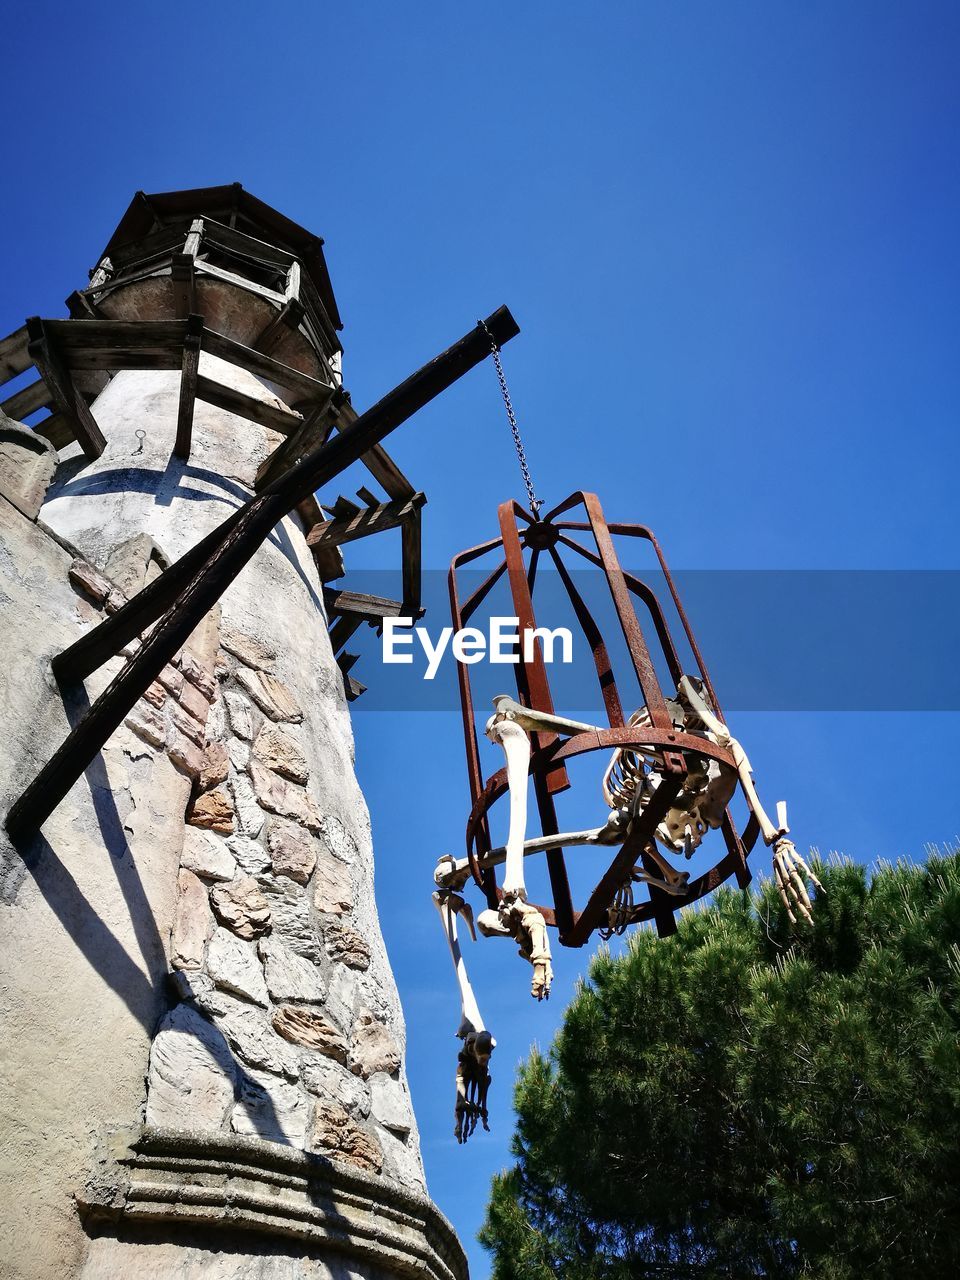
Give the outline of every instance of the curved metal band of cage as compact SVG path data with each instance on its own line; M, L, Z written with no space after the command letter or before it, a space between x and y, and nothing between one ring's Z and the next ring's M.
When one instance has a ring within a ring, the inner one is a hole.
M728 749L698 737L681 733L659 734L646 730L617 728L575 735L550 751L553 758L566 760L598 750L611 750L621 747L661 750L667 747L686 756L706 757L733 771L737 768ZM759 824L752 814L741 833L737 834L728 808L724 815L722 832L733 836L733 840L727 839L727 853L718 863L689 884L685 894L675 896L677 908L687 905L715 889L738 870L744 857L752 850L759 836ZM486 850L478 850L476 840L480 830L487 831L487 816L493 805L508 792L506 768L490 776L468 818L466 834L468 860L475 883L485 891L484 871L478 860ZM635 905L627 922L634 923L653 917L656 904L648 901ZM554 912L548 907L538 907L549 925L556 926ZM530 772L542 760L531 757ZM604 846L612 851L616 846Z
M706 739L677 731L664 732L642 727L617 727L604 730L583 732L561 741L558 746L532 754L529 769L530 774L548 758L550 762L569 759L592 751L632 748L661 753L667 751L711 759L736 773L736 766L730 750ZM507 769L501 768L489 777L468 818L466 832L468 848L475 843L477 825L493 804L507 792Z

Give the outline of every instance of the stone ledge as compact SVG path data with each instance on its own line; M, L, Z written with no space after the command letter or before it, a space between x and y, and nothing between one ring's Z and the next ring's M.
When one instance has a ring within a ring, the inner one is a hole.
M257 1233L261 1249L269 1236L300 1240L321 1258L325 1253L361 1259L399 1277L421 1280L468 1280L467 1259L452 1227L433 1203L390 1182L324 1158L257 1138L145 1127L108 1134L101 1150L98 1168L85 1189L76 1195L84 1224L116 1223L128 1228L138 1222L182 1226L194 1232L205 1227Z

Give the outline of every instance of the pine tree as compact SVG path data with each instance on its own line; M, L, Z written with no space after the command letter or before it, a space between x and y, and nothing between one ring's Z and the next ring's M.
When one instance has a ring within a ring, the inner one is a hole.
M842 862L818 869L826 890L817 897L812 929L792 933L769 884L760 893L721 891L708 908L684 913L673 939L637 931L621 958L601 949L548 1054L533 1052L517 1076L515 1167L495 1178L481 1239L494 1256L493 1280L636 1280L643 1277L822 1277L826 1279L960 1275L960 852L917 865L881 866L869 880L863 868Z

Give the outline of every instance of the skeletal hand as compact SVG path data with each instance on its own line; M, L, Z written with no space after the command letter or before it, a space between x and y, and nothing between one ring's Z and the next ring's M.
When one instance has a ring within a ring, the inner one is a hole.
M475 1130L478 1122L482 1124L483 1129L489 1131L487 1104L487 1096L492 1078L487 1067L496 1042L488 1031L468 1034L465 1038L464 1046L459 1055L456 1080L457 1090L455 1113L455 1136L459 1144L465 1143Z
M794 907L806 922L812 924L811 903L806 881L810 881L818 890L822 890L822 885L815 874L797 850L793 842L785 836L781 836L773 843L773 868L778 891L791 923L797 924Z
M518 943L520 955L531 963L533 970L531 985L531 995L539 1001L548 998L553 978L550 949L546 923L539 909L518 897L510 898L505 894L500 904L499 915L501 921Z

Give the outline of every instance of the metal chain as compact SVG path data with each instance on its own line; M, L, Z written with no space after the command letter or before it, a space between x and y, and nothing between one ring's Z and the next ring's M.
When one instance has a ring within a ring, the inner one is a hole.
M539 520L539 511L544 502L536 497L519 428L509 392L500 356L500 349L486 324L481 320L477 323L483 330L489 340L499 383L518 458L520 468L531 509L535 517Z

